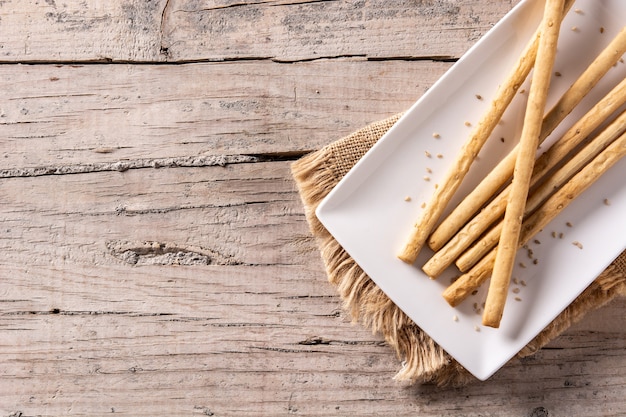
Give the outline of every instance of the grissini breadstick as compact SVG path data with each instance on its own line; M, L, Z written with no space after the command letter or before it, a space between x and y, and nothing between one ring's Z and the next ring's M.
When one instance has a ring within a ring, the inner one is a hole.
M481 182L441 223L432 233L428 241L429 246L436 251L442 248L472 217L511 177L515 163L518 148L516 146ZM626 51L626 28L622 28L619 33L588 67L561 98L557 104L545 115L540 136L540 142L546 139L552 131L587 94Z
M571 112L606 73L617 64L626 51L626 27L625 25L601 52L562 97L556 105L545 115L541 135L542 140L546 138L559 123Z
M493 246L493 238L497 244L500 235L496 236L491 232L481 240L481 245L477 244L468 249L492 223L500 218L503 214L510 189L510 184L475 216L423 266L424 272L431 277L436 277L454 261L461 271L465 272ZM623 80L595 105L580 119L570 127L562 137L547 151L538 158L535 165L530 185L534 185L547 172L556 166L559 162L626 102L626 80Z
M554 194L550 197L530 216L523 222L518 247L522 247L536 234L540 231L574 200L622 158L626 155L626 134L623 134L597 156ZM493 269L498 247L496 247L484 257L468 272L461 276L443 292L443 296L451 306L457 306L484 282L489 276Z
M570 152L576 147L589 135L622 106L626 103L626 79L624 79L597 103L580 119L556 142L551 147L547 152L543 154L537 159L535 167L535 172L546 172L551 169L556 165ZM476 261L476 256L466 252L458 258L456 262L457 267L463 272L469 269ZM486 227L479 227L474 225L475 230L483 229L481 233L485 231ZM476 245L474 251L479 249Z
M541 30L540 26L529 43L525 48L512 71L498 90L489 110L480 121L468 140L463 146L459 154L441 183L427 203L414 227L406 245L397 257L403 261L410 264L414 262L447 205L458 188L480 150L501 118L520 86L527 77L534 64L537 52ZM570 8L574 1L567 0L563 14Z
M529 191L531 178L540 137L542 124L556 53L564 2L563 0L547 0L544 15L543 26L528 99L511 188L507 202L499 244L493 273L491 278L482 320L483 325L498 328L501 320L505 305L513 267L515 260L522 223Z
M559 188L572 176L585 165L609 144L626 131L626 111L625 111L605 128L594 138L579 152L563 166L553 173L538 187L534 190L528 200L525 215L527 215L539 206L551 193ZM498 244L499 239L502 228L502 221L492 228L459 258L456 263L460 270L465 272L494 247Z

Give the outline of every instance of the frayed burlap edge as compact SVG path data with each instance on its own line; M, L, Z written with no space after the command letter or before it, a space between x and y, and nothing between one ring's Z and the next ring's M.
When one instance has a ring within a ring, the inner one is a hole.
M375 333L381 334L403 362L403 366L395 376L396 380L414 383L430 383L459 386L476 379L452 358L392 302L349 256L318 220L315 214L317 206L347 172L363 155L398 119L400 114L369 125L358 131L300 159L292 164L292 172L302 200L311 232L317 241L329 280L336 288L354 322L358 322ZM624 252L559 316L518 354L519 358L531 355L583 317L587 313L604 305L618 296L626 296L626 252Z

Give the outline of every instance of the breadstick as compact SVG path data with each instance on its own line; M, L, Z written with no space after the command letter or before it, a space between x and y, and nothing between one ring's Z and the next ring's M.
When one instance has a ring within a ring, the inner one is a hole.
M626 155L626 134L623 134L597 156L573 177L560 189L550 197L530 216L524 222L522 226L518 248L523 246L536 234L540 231L574 200L622 158ZM496 247L478 262L471 270L460 277L444 291L443 296L451 306L457 306L484 282L489 276L493 269L498 248Z
M535 62L541 31L541 25L534 34L532 39L523 51L517 63L497 92L488 111L482 118L468 140L462 147L459 154L441 183L427 203L413 229L407 243L398 257L403 261L410 264L414 262L447 205L460 185L480 150L494 129L519 88L528 75ZM567 0L563 14L572 6L574 0Z
M572 176L584 166L602 150L619 136L626 130L626 111L625 111L599 134L594 138L579 152L560 168L552 174L538 187L533 191L526 204L526 210L525 215L527 215L539 206L551 193L559 188ZM497 245L502 228L502 221L495 226L460 257L456 263L461 271L466 271L475 263L479 260L492 248ZM536 183L539 178L535 178Z
M597 103L580 119L556 142L551 147L547 152L543 154L536 160L535 171L538 175L542 175L554 167L570 152L576 147L589 135L622 106L626 103L626 78L616 86L604 97ZM459 257L456 262L458 268L463 272L469 269L482 255L475 253L469 253L475 251L485 253L485 251L475 244L474 247ZM476 237L487 229L488 225L482 224L477 226L471 222L466 225L476 231ZM484 221L484 216L478 217L478 221ZM489 214L489 210L485 210L485 217ZM485 239L482 244L487 244ZM494 204L498 204L497 200Z
M454 262L461 271L465 272L487 252L500 238L492 232L481 239L481 243L470 247L491 224L501 217L504 212L510 188L510 184L475 216L439 250L431 258L422 268L427 275L434 278ZM613 113L626 102L626 81L623 80L580 119L545 153L540 156L536 161L531 182L532 187L544 174L556 166L566 154L570 152L598 127Z
M507 202L494 268L489 287L482 321L483 325L495 328L499 327L507 296L512 271L515 260L519 238L537 150L542 127L543 116L548 94L555 59L561 20L563 11L563 0L547 0L544 15L543 27L528 99L511 188Z
M441 249L429 260L423 268L427 275L435 277L439 274L455 260L457 267L464 273L476 262L496 243L500 236L490 233L481 239L481 244L476 244L469 248L492 223L502 216L510 188L510 184L469 222ZM595 105L580 119L546 152L539 157L535 164L531 185L536 184L539 179L558 164L564 157L576 147L611 115L626 103L626 80L623 80Z
M437 251L443 247L472 217L510 178L513 172L518 150L517 145L482 181L452 212L433 232L429 238L428 244L433 250ZM620 59L626 51L626 28L623 28L619 33L588 67L561 98L557 104L546 114L544 118L539 141L543 142L555 128L587 94L616 62Z

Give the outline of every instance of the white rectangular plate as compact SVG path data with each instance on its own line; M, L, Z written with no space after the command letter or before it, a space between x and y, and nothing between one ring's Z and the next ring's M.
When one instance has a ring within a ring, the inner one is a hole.
M485 299L486 286L456 309L450 307L440 295L457 271L450 267L438 280L430 280L420 269L433 252L424 249L414 266L407 265L396 257L408 238L412 225L418 218L422 203L427 200L471 131L465 121L476 124L540 22L544 4L542 0L524 0L494 27L439 80L355 166L318 207L316 214L322 223L379 287L418 325L469 371L481 380L487 379L527 344L586 288L604 268L626 248L626 160L622 160L548 225L531 246L538 263L527 262L526 268L516 267L513 276L527 284L509 297L500 329L481 327L481 315L474 312L474 303L481 304ZM622 0L578 0L567 15L562 26L548 106L552 106L577 77L619 31L626 20L626 2ZM527 94L520 93L516 97L470 171L451 205L456 204L511 148L519 138ZM622 62L613 68L551 136L545 146L557 138L607 92L626 76L626 65ZM521 263L528 255L524 249L517 255ZM573 244L574 240L583 244L583 250ZM519 90L528 90L528 83Z

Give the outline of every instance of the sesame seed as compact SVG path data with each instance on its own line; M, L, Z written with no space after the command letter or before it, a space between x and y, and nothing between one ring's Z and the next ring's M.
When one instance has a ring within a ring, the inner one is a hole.
M520 262L519 265L521 268L526 268L526 265L522 262Z
M525 281L523 280L521 280L520 283L521 286L526 286L527 285Z
M515 301L521 302L523 300L519 297L515 297L515 299L514 297Z
M542 243L537 239L533 239L535 240L533 242L538 245Z
M559 72L557 71L553 74L557 77L559 77L563 75Z
M577 241L572 242L573 245L578 247L578 248L582 250L583 249L583 245L579 242Z
M410 196L406 196L404 199L405 202L410 202L412 200Z
M438 139L441 137L439 133L436 132L432 134L433 138Z
M426 202L424 202L421 204L421 208L425 208L426 206Z
M464 122L465 126L470 127L472 125L471 122L467 121Z
M443 155L441 154L437 154L437 158L442 159L443 157Z
M518 294L520 292L520 288L516 287L512 289L512 292L516 294Z
M483 98L480 94L476 94L475 96L478 100L482 100Z
M422 178L426 181L430 181L430 177L429 176L425 176Z
M474 327L474 329L476 332L480 332L480 326L479 328L476 324Z
M575 11L575 13L579 14L583 14L583 12L580 8L576 8Z
M426 170L428 173L432 173L433 172L431 168L427 167Z
M571 30L576 32L577 30L578 32L578 28L577 26L573 26L572 25Z
M430 152L426 151L425 152L425 156L429 158L431 158L431 156L432 156Z
M604 27L600 27L600 32L601 34L604 33L605 30Z
M452 321L458 322L459 320L458 316L456 315L454 315L452 319L454 320Z
M611 204L609 199L605 198L603 201L604 205L610 206Z
M566 222L566 226L569 227L573 227L572 223L570 222Z

